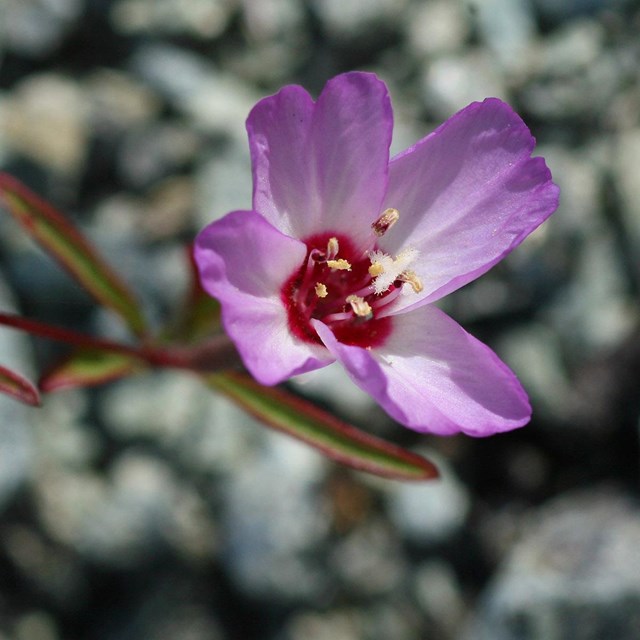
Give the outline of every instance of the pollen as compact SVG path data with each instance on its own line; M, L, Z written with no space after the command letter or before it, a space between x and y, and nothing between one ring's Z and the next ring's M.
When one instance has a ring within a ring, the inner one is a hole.
M315 286L315 293L318 298L323 298L327 297L328 293L328 291L326 285L322 283L318 282Z
M347 260L343 259L332 259L327 261L327 265L330 269L335 270L342 270L351 271L351 264Z
M368 269L369 276L376 277L384 273L384 267L381 262L376 261L372 263Z
M371 226L376 236L381 237L398 221L400 215L397 209L391 208L387 208Z
M345 302L349 303L355 315L359 317L365 318L369 318L373 317L373 312L371 306L362 297L355 295L348 295Z

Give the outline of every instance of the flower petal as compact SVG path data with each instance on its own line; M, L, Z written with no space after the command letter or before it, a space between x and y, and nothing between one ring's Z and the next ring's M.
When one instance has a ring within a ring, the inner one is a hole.
M328 82L316 104L300 86L289 86L255 105L247 121L254 177L254 209L266 217L276 228L293 237L302 238L324 231L348 233L355 242L367 242L372 236L369 225L378 216L386 188L389 154L393 118L387 87L373 74L353 72L338 76Z
M236 211L206 227L196 238L194 254L204 289L221 302L223 323L228 334L234 342L246 366L254 377L263 384L275 384L291 376L319 368L334 360L325 349L299 341L290 333L285 309L280 298L281 287L302 263L306 254L306 246L298 240L285 236L272 226L258 213L251 211Z
M516 246L557 208L559 192L543 159L530 157L535 141L523 121L509 106L494 97L479 103L473 103L452 117L427 137L392 160L390 164L389 187L384 206L400 210L400 219L378 244L386 251L394 255L407 246L417 248L421 254L411 267L421 278L424 289L421 294L404 296L396 309L436 300L483 274Z
M485 436L522 426L529 421L531 412L526 394L515 376L488 347L470 335L458 324L437 308L427 305L393 317L393 331L384 346L370 350L339 343L326 325L315 320L314 325L323 342L336 358L341 361L356 384L372 395L395 420L416 431L447 435L462 431L471 436Z

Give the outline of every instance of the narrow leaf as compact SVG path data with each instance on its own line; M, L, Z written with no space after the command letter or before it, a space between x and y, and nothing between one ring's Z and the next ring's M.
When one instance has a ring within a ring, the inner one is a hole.
M92 386L102 384L134 374L144 369L145 365L142 360L131 355L120 353L107 352L94 349L78 349L41 378L39 386L42 391L49 392L71 388Z
M225 395L249 413L270 427L294 437L316 448L329 458L358 470L389 478L401 480L426 480L436 478L439 474L433 463L414 453L359 430L301 398L280 389L260 385L247 374L235 372L211 374L204 379L210 386Z
M132 293L83 235L60 213L14 178L5 173L0 173L0 201L31 237L35 240L54 258L100 303L108 307L121 316L135 334L139 336L145 334L145 322L140 308Z
M29 405L36 406L40 404L40 397L38 391L34 385L22 376L0 365L0 392L7 394L20 401Z

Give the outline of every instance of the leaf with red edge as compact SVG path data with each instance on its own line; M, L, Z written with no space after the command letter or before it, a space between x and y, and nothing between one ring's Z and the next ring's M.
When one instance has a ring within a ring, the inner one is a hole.
M31 237L35 240L54 258L99 302L120 315L136 335L140 336L146 333L145 321L141 310L133 294L86 238L59 212L13 177L4 173L0 173L0 201Z
M33 384L22 376L0 365L0 391L28 405L36 406L40 404L40 399L39 392Z
M41 378L39 386L42 391L49 392L72 388L93 386L106 383L132 375L144 369L145 365L141 359L128 354L108 352L95 349L82 348L77 350Z
M249 413L268 426L309 444L331 459L358 470L389 478L401 480L428 480L438 477L438 470L432 462L412 452L362 431L303 399L278 388L261 386L247 374L237 372L226 372L209 375L204 378L209 385L229 398Z

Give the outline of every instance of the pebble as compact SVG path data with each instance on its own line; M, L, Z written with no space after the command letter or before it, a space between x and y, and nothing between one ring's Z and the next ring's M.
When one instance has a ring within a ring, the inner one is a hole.
M0 27L0 42L6 49L19 54L35 58L42 58L55 51L71 28L75 25L81 14L83 7L83 0L5 0L2 9L2 23Z
M463 526L470 507L469 495L447 462L431 451L423 451L424 456L435 462L440 473L438 480L422 483L396 483L385 486L389 509L389 516L396 527L403 532L403 536L415 543L424 545L437 543L453 535Z
M2 107L5 141L14 153L24 155L49 170L62 176L77 177L86 158L89 133L87 117L87 107L82 90L76 81L54 73L42 73L29 76L20 82L9 97L4 98Z
M498 573L484 595L479 613L464 640L561 640L569 637L573 640L594 640L602 638L634 640L640 633L640 559L636 551L640 533L640 511L629 497L613 489L594 489L560 497L531 514L530 522L522 538L509 553Z
M31 476L35 459L33 434L31 430L36 409L25 405L5 394L0 394L0 513L9 505L15 492L20 489ZM12 329L0 327L0 365L33 380L33 364L29 354L30 348L26 337ZM0 277L0 308L5 312L15 312L15 304L4 280Z
M469 37L470 31L469 15L462 3L457 1L437 0L433 2L412 4L404 15L408 46L413 54L420 58L442 54L450 54L460 50Z
M268 598L281 602L295 602L317 598L326 589L326 568L314 557L313 550L321 544L328 532L328 516L319 490L325 462L318 454L302 444L278 434L265 433L260 442L229 479L223 488L223 503L220 522L222 537L222 560L232 580L242 592L258 598Z

